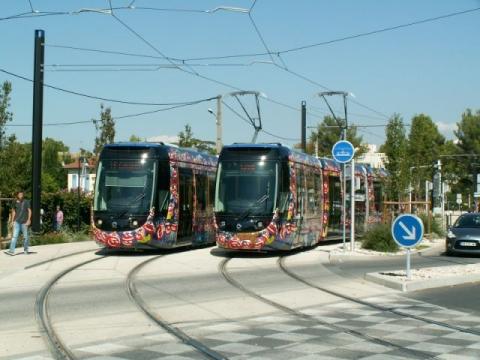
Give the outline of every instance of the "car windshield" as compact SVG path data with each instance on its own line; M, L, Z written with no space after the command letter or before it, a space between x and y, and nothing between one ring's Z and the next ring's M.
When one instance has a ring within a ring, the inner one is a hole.
M456 222L454 226L456 228L480 228L480 214L476 214L474 215L468 214L470 215L464 215L459 218Z
M220 213L232 215L267 215L272 214L276 204L276 198L278 175L278 164L273 161L261 161L224 161L219 164L217 179L215 210Z
M143 158L139 159L104 159L100 161L97 172L97 179L94 202L94 211L105 211L139 213L137 214L148 212L152 206L153 194L153 186L155 178L156 168L156 161Z

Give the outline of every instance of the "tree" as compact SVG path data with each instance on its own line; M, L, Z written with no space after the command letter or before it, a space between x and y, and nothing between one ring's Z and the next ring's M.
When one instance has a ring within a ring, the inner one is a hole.
M95 139L95 143L94 152L97 157L103 148L105 144L113 143L115 138L115 123L114 119L111 114L111 107L105 107L102 103L100 107L101 107L100 120L92 119L95 126L97 132L97 136Z
M457 160L459 174L462 174L459 180L464 193L471 193L476 183L475 175L480 172L480 110L477 110L475 113L468 109L462 114L462 119L457 125L457 131L454 132L458 140L458 152L461 154L468 154L471 156L459 157Z
M12 134L5 141L4 147L0 153L0 192L4 196L12 196L16 191L21 190L25 191L28 194L31 188L31 144L22 144L18 142L14 134Z
M11 82L5 81L2 86L0 90L0 150L2 150L5 145L5 127L8 122L12 120L13 116L12 112L8 111L10 104L10 94L12 90Z
M129 139L129 142L142 142L145 140L143 139L138 136L134 134L132 134Z
M307 153L311 154L315 154L315 145L318 139L318 152L319 156L331 156L331 151L334 144L341 139L342 133L342 129L334 118L330 116L325 116L322 122L317 125L317 130L312 132L307 147ZM354 126L349 126L347 133L347 139L358 149L356 152L356 157L362 154L366 151L366 147L362 145L363 138L357 134L357 128ZM341 126L345 123L343 119L339 119Z
M62 164L63 154L69 151L69 149L62 141L58 141L47 137L43 142L42 151L43 155L42 166L42 174L48 174L49 179L44 182L42 178L42 190L47 191L46 186L47 182L51 185L49 191L58 191L67 187L67 174Z
M178 135L179 140L178 145L181 147L191 148L194 144L193 133L191 126L188 124L186 124L184 130L185 131L180 131Z
M403 199L409 182L408 164L406 160L408 141L407 143L405 127L402 119L399 114L394 114L390 119L386 129L386 142L381 146L380 151L385 153L388 160L385 166L390 175L387 177L386 190L388 199L394 201L399 201Z
M216 154L215 142L211 141L207 141L195 138L194 138L192 129L190 125L186 123L184 130L179 132L178 136L179 140L178 145L181 147L190 148L194 148L199 151L206 152L212 154Z
M445 143L445 139L440 133L436 125L428 115L420 114L412 118L409 138L408 155L410 166L413 167L412 176L412 183L416 198L424 198L425 194L423 183L427 180L433 179L433 165L439 158L442 147Z

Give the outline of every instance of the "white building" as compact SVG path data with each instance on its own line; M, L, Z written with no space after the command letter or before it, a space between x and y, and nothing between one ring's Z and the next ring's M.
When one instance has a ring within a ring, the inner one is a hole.
M67 171L67 190L77 190L79 186L81 191L88 192L93 192L95 184L95 179L96 175L95 173L96 165L94 160L89 160L89 162L84 162L80 163L79 159L76 159L75 161L69 164L64 165L64 167Z
M368 147L368 151L364 154L356 159L357 162L369 164L374 168L384 168L387 161L387 158L385 153L383 153L377 152L377 145L373 144L368 144L367 147Z

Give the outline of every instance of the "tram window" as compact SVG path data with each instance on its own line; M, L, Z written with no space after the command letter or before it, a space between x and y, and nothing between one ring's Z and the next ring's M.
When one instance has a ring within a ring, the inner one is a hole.
M288 201L290 193L290 175L289 166L287 162L281 163L280 172L279 197L278 206L280 214L284 214L284 212L288 210Z
M169 186L170 176L169 174L170 170L170 166L168 162L160 162L159 165L157 185L158 190L157 194L157 209L161 216L166 216L168 208L169 201L170 195Z
M208 178L208 205L209 207L213 205L215 201L215 176L213 175L209 175Z
M317 206L316 202L315 185L315 180L314 178L315 174L311 168L306 168L306 172L305 173L306 177L307 197L308 203L307 207L307 211L309 215L313 215L316 214L316 210Z
M297 191L297 211L303 216L305 213L305 176L304 172L303 167L297 165L296 168Z
M195 189L196 193L197 209L201 210L205 210L206 208L207 196L207 179L206 175L202 174L195 174Z
M323 190L322 185L322 177L321 173L315 173L314 176L314 190L316 197L316 208L318 213L320 212L320 208L322 203Z

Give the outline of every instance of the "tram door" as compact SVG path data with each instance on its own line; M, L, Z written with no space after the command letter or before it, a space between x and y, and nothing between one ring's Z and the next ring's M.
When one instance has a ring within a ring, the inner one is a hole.
M178 232L179 242L184 242L189 241L192 234L192 227L193 205L193 174L191 169L179 169L179 225Z

